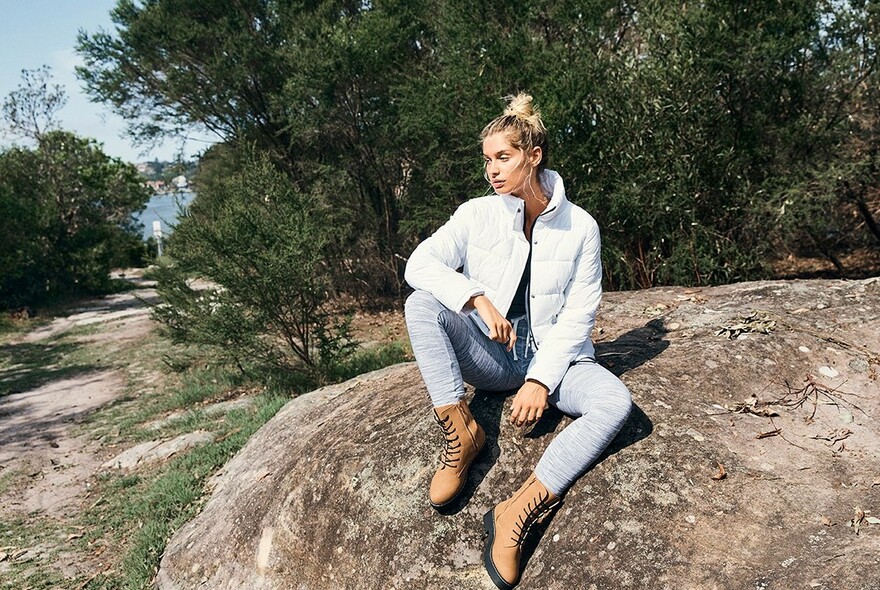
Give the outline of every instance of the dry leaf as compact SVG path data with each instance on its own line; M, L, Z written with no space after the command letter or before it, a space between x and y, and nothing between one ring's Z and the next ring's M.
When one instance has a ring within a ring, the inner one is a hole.
M81 538L84 536L83 533L72 533L67 536L68 541Z
M854 517L849 522L848 526L853 527L857 536L861 525L865 518L865 513L860 507L856 506L854 509Z
M770 437L777 436L781 434L781 429L777 428L777 429L770 431L758 434L756 437L758 439L768 438Z
M870 524L880 524L880 518L874 517L867 517L866 516L865 521Z
M756 396L751 396L742 402L740 402L730 405L725 405L724 408L731 412L752 414L757 416L766 417L775 417L779 414L767 406L771 405L767 402L760 402Z
M712 476L711 475L711 479L718 481L725 479L727 477L727 473L722 463L716 461L717 465L718 465L718 469L717 473Z
M4 552L0 552L0 562L2 562L6 560L9 556L8 553Z
M878 478L875 478L870 487L876 486L880 485L880 477L876 477Z
M730 339L735 339L745 333L757 333L770 334L776 327L776 322L756 312L752 312L751 314L741 319L740 323L724 326L720 326L720 329L716 332L716 336L723 335Z
M821 519L822 524L825 526L829 527L833 525L833 523L831 519L824 515Z
M653 306L645 308L642 313L649 315L661 315L664 311L668 309L667 305L660 303Z

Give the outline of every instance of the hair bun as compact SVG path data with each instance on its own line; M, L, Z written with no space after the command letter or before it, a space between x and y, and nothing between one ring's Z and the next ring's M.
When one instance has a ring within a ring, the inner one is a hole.
M504 139L514 148L532 154L535 148L541 148L541 159L537 165L539 172L546 166L548 149L547 131L542 120L540 112L533 106L533 99L531 95L521 92L514 96L507 96L504 100L508 103L502 114L491 121L483 128L480 137L484 140L491 135L498 133L505 133Z
M504 98L509 102L504 111L504 116L513 116L526 122L537 128L543 128L540 112L533 107L533 97L525 93L520 93L515 96L509 96Z

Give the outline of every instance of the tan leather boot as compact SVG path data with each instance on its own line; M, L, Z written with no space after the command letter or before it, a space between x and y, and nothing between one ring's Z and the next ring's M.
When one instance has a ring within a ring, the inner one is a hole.
M441 464L433 478L430 487L430 502L434 508L442 508L452 502L465 485L467 474L471 463L485 444L485 435L483 430L475 420L466 402L462 400L455 404L438 407L434 409L435 418L443 431L445 439L445 445L440 457Z
M510 590L516 586L520 578L520 561L523 543L531 526L560 502L559 498L551 492L532 474L515 494L484 515L484 527L488 537L484 555L484 564L490 577L497 587L503 590Z

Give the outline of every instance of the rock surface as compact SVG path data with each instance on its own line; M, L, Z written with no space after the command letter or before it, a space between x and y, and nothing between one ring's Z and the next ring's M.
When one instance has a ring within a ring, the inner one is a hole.
M867 590L880 588L880 525L870 523L880 516L880 386L880 279L861 281L800 281L748 283L696 290L673 288L606 294L596 335L598 358L630 386L637 408L607 453L570 491L560 509L536 531L541 538L527 546L522 589L784 589ZM157 580L161 590L228 589L494 588L482 566L481 516L524 480L553 436L570 421L559 413L550 413L525 436L505 421L511 398L477 391L471 406L487 433L489 450L476 463L460 505L446 517L431 510L426 495L441 440L416 366L400 365L296 398L281 410L212 481L213 494L200 515L179 530L167 546ZM859 510L865 514L858 527L848 526Z
M213 441L215 437L213 433L202 430L181 435L166 441L157 440L144 442L128 449L101 465L101 469L116 469L129 470L163 461L194 446L207 443Z

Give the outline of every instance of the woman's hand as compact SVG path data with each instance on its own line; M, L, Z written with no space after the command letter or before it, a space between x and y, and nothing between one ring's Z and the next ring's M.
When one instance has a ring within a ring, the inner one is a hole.
M517 339L516 335L513 331L511 323L503 316L498 311L489 299L483 295L477 295L470 300L469 304L473 306L477 311L479 315L490 331L489 336L491 340L507 345L507 351L512 350Z
M537 422L542 417L544 410L550 407L547 400L549 392L548 388L542 384L536 381L527 381L518 391L514 398L510 420L517 427L529 426Z

